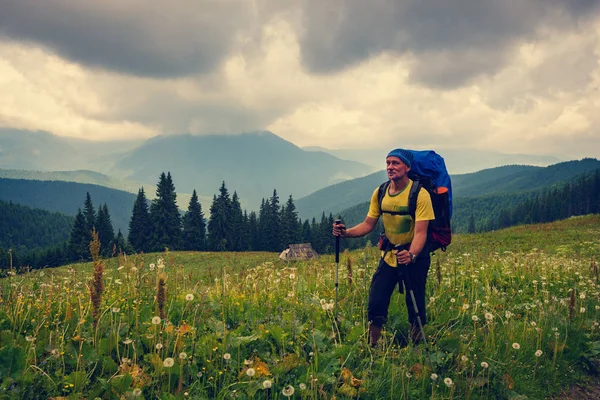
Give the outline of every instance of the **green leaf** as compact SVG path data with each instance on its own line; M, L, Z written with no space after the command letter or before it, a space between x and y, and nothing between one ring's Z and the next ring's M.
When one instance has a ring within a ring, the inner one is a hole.
M124 375L118 376L110 380L110 384L114 391L115 391L119 394L122 394L128 390L131 386L133 382L133 378L130 374L126 374Z
M26 357L26 353L24 349L20 347L15 347L10 346L5 348L0 351L0 379L3 379L7 377L16 377L20 375L23 371L25 367Z

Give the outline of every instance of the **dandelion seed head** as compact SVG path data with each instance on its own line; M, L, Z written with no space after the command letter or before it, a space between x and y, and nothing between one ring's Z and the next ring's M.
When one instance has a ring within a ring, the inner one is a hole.
M494 318L493 314L488 312L489 313L485 313L485 319L488 321L492 321Z
M436 380L438 379L438 375L434 373L432 373L431 376L431 380L435 381Z
M586 309L585 307L581 307L580 309L580 313L585 313Z
M515 342L515 343L512 344L512 348L516 350L519 350L520 348L520 344Z
M306 390L307 387L306 384L302 383L299 384L299 389L302 390Z
M227 361L231 359L231 357L230 353L226 353L223 355L223 359Z
M156 349L159 350L163 348L163 344L161 343L157 343L155 346Z
M191 301L194 300L194 295L190 293L188 294L187 294L185 298L187 301Z
M268 389L271 388L272 384L273 383L269 380L264 380L266 381L263 381L262 385L264 389Z
M174 359L170 357L167 357L163 362L163 366L167 368L169 368L173 366L174 364Z
M152 323L153 325L157 325L161 323L161 318L158 316L154 316L152 319Z
M187 359L187 354L185 352L181 352L180 354L179 352L179 359L183 360Z
M291 397L294 394L295 390L293 386L292 385L288 385L282 389L282 394L287 397Z
M487 362L483 361L484 362L480 362L482 363L480 364L482 368L486 369L490 366L489 365Z
M451 387L453 384L453 382L451 378L448 377L444 379L444 383L447 387Z
M472 320L476 322L479 321L479 317L477 315L473 315L472 318Z
M535 356L538 357L542 356L543 353L542 350L538 350L535 352Z
M254 376L256 372L255 369L251 368L248 368L246 371L246 375L250 377L253 377Z
M143 391L139 388L135 388L132 392L132 394L134 397L138 397L141 396L142 392Z

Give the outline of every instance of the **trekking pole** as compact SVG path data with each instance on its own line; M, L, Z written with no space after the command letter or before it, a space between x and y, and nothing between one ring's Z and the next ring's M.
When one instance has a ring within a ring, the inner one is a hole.
M407 270L403 277L406 289L409 293L410 297L412 301L413 307L419 328L420 333L425 344L426 350L429 354L429 349L427 339L424 330L418 307L416 303L416 299L414 294L413 287L410 276L410 274ZM399 251L406 248L400 246L395 246ZM407 269L409 268L409 264L404 264Z
M426 348L426 350L429 354L429 348L427 340L417 305L415 296L412 287L412 283L410 277L410 273L409 275L408 270L404 275L403 280L404 278L405 285L410 295L413 305L413 306L420 332ZM408 268L408 265L405 266Z
M337 321L338 303L338 293L339 281L338 277L339 271L339 262L340 242L340 235L336 236L335 253L336 268L335 283L335 317ZM336 218L335 223L337 225L342 223L341 219L337 219Z

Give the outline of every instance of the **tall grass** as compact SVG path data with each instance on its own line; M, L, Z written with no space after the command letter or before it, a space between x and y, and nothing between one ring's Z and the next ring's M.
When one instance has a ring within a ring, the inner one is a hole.
M478 235L457 236L448 252L433 256L428 285L428 324L425 328L430 347L409 345L404 299L397 293L393 295L389 318L380 346L376 350L367 345L366 304L370 280L379 259L377 249L367 248L342 255L338 310L334 310L336 264L330 255L317 260L286 264L270 253L201 253L179 252L117 258L4 277L0 282L0 397L17 398L191 398L319 399L324 398L415 399L542 398L598 373L600 347L600 297L597 261L600 257L600 216L590 216L549 224Z

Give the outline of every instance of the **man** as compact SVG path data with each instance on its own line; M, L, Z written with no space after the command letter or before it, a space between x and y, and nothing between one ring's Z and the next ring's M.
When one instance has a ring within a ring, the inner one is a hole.
M414 294L422 324L426 324L425 303L425 294L426 280L430 264L430 257L426 242L429 221L435 219L430 194L422 187L418 194L414 220L408 213L409 194L413 183L408 177L413 157L411 152L403 149L394 149L386 156L387 174L390 184L379 206L378 187L373 193L368 214L363 222L347 230L343 224L333 224L333 235L347 238L361 237L371 232L382 215L385 235L389 243L382 251L382 257L371 281L368 307L369 329L369 338L372 346L376 345L381 335L382 326L386 323L390 299L396 284L402 285L402 280L410 285ZM406 289L406 301L410 326L410 338L416 345L420 340L420 331L412 299Z

